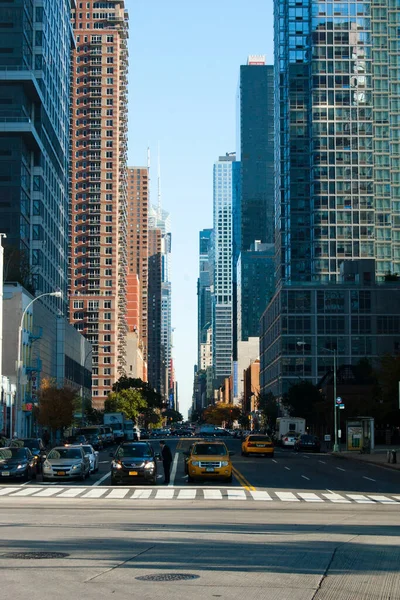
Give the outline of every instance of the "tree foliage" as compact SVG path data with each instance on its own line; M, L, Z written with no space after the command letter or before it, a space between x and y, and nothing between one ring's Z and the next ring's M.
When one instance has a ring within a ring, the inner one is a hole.
M136 421L141 412L147 407L147 403L140 390L129 388L127 389L123 389L117 392L111 392L105 402L105 412L123 412L126 418Z
M267 394L260 394L257 398L257 406L262 415L263 426L264 425L270 429L274 429L276 421L280 413L279 406L272 392L268 392Z
M289 412L291 416L301 417L305 418L307 422L312 421L315 414L315 409L317 404L322 402L323 398L321 393L317 386L308 381L303 381L291 386L287 394L283 397L282 402L283 404Z
M164 407L163 399L161 395L152 388L148 382L145 382L139 378L133 378L122 376L113 386L113 392L118 393L125 390L135 390L139 391L146 404L142 409L140 414L141 414L145 427L148 427L150 424L155 425L161 424L161 411ZM111 408L109 412L114 412Z
M240 418L241 412L240 407L232 404L221 403L217 403L206 408L203 412L203 419L206 423L221 426L223 422L231 424L236 420Z
M68 427L72 424L76 407L77 407L78 399L76 392L71 388L67 387L58 388L52 380L44 379L39 392L39 406L36 416L39 424L48 428L53 432L59 429L63 429Z
M183 421L183 417L181 413L175 410L171 409L164 409L166 410L162 411L162 416L167 419L168 422L172 422L174 423Z

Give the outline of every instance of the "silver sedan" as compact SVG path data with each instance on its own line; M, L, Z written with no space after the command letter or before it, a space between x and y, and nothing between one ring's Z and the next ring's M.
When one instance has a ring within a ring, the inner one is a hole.
M94 473L98 472L99 466L99 452L95 450L94 449L91 445L82 445L83 450L85 454L89 459L90 463L90 473Z

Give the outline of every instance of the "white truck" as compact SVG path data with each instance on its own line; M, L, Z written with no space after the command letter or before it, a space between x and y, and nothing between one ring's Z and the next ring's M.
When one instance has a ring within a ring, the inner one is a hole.
M124 431L125 418L124 413L120 412L116 412L112 413L104 413L104 425L110 426L112 428L115 442L119 443L124 440L125 430Z
M285 446L294 446L296 438L300 435L305 433L306 422L304 418L294 417L280 417L276 419L276 428L275 433L277 442Z

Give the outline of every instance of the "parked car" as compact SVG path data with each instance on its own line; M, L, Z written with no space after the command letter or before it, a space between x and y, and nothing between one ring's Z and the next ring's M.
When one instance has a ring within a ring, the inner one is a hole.
M42 467L43 462L46 457L46 451L45 447L41 438L23 438L19 439L15 439L10 442L10 447L24 447L28 448L36 459L37 467L37 471L40 472Z
M297 452L303 451L307 451L320 452L321 444L319 438L313 435L303 434L296 439L294 446L294 450Z
M31 452L29 448L25 447L12 447L0 448L0 480L11 479L18 479L29 480L37 476L38 468L38 459Z
M267 455L273 458L274 454L274 446L272 441L270 437L265 435L256 434L258 435L250 435L245 438L242 443L242 456L247 456L253 454L260 454Z
M114 485L125 483L136 483L140 481L153 484L157 484L157 460L160 456L155 453L152 445L148 442L131 442L121 444L117 449L115 453L111 453L113 460L111 464L111 483Z
M90 463L90 473L94 473L98 472L99 468L99 452L94 449L92 445L86 444L88 445L82 445L83 451L84 451L86 456L88 456Z
M150 435L148 430L146 429L140 429L140 439L143 440L149 439Z
M84 427L79 429L79 434L85 436L87 443L93 446L96 450L100 450L103 448L105 441L105 433L102 426L96 425L98 426L90 426Z
M43 464L43 481L59 479L79 479L83 480L90 476L90 462L89 458L85 453L82 444L78 446L61 446L53 448L49 453Z
M110 445L114 444L114 434L112 429L111 426L103 425L105 426L101 426L101 429L103 433L104 437L104 444Z
M64 444L65 446L86 444L89 442L88 441L84 435L72 435L74 436L69 436L65 439Z
M191 483L195 480L200 479L206 480L209 479L222 479L228 482L232 482L232 466L231 457L234 453L228 451L225 443L217 441L203 441L192 444L190 451L183 454L187 457L185 468L188 478L188 482Z
M294 447L296 440L297 439L299 434L295 432L289 432L284 435L281 437L282 446L287 447Z

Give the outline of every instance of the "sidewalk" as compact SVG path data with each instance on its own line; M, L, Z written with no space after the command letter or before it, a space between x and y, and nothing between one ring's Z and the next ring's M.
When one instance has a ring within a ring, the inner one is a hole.
M362 462L364 462L391 469L400 470L400 446L377 446L372 454L361 454L356 451L349 451L345 450L341 452L331 452L331 455L337 458L347 459ZM387 463L387 452L390 450L397 450L397 464Z

